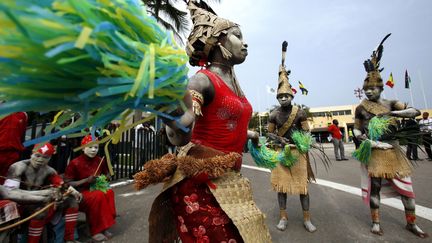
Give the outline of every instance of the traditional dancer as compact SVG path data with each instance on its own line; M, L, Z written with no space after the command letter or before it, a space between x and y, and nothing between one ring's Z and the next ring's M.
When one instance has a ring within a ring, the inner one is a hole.
M101 190L91 189L93 185L102 178L97 179L98 175L109 176L109 173L106 160L101 158L97 155L99 148L99 144L93 144L83 148L83 154L71 161L67 167L64 175L66 182L75 187L82 193L83 199L79 205L79 210L85 212L87 220L89 224L90 232L94 241L99 242L105 241L112 237L112 234L108 229L115 224L116 210L113 190L106 188ZM86 135L81 142L81 146L84 146L93 141L91 135Z
M180 145L192 141L180 150L178 157L170 154L164 156L161 160L147 162L144 171L134 176L139 189L149 184L162 181L166 176L174 174L166 185L163 193L156 198L149 217L150 231L150 242L171 242L179 237L184 242L271 242L270 234L264 223L264 216L252 200L250 182L239 174L241 163L241 154L248 137L258 139L258 134L247 130L252 108L241 90L233 69L234 65L242 63L247 55L247 45L244 41L239 26L231 21L220 18L203 2L189 1L188 5L194 26L187 45L187 52L190 57L190 63L194 66L200 65L205 67L190 79L189 86L192 102L185 97L190 109L181 116L180 123L189 127L195 122L192 134L181 131L174 122L167 122L167 133L173 144Z
M26 190L36 190L46 186L62 187L64 183L61 177L57 174L55 170L47 165L54 151L54 148L49 142L42 145L37 145L36 144L30 159L17 162L10 166L8 173L8 176L4 184L5 187L11 190L15 190L19 188ZM64 238L65 242L74 242L74 232L78 215L78 199L79 201L81 196L78 192L75 197L57 198L64 201L58 205L56 209L51 208L46 212L40 214L30 221L29 227L28 238L28 243L38 243L43 231L44 225L50 221L57 209L63 211L66 221ZM34 205L29 205L24 208L27 212L40 208L44 205L36 204Z
M372 126L376 119L383 116L390 117L414 118L420 114L419 110L408 106L400 101L382 99L381 94L383 90L383 83L380 73L380 61L383 50L383 43L390 35L389 33L372 54L370 59L366 60L364 64L367 74L363 86L367 99L363 100L360 105L356 108L355 117L354 134L358 140L363 141L358 150L353 155L363 162L361 166L362 176L362 192L364 201L370 205L372 222L371 233L382 235L383 231L380 224L380 219L379 210L381 197L380 192L384 195L388 196L387 190L394 192L394 195L400 195L404 206L407 224L405 228L418 236L424 238L429 236L416 225L415 205L414 194L411 179L412 169L408 160L399 146L398 141L388 135L378 136ZM363 154L370 154L370 159L361 160ZM388 120L393 128L396 123L395 118Z
M276 167L272 170L271 179L272 188L278 193L278 200L280 212L280 220L276 227L282 231L287 228L288 220L286 209L287 194L300 195L301 206L303 210L304 226L308 232L312 232L316 231L316 227L312 223L310 219L308 185L308 181L315 178L310 166L309 158L307 154L301 155L297 150L292 137L293 132L297 130L309 131L306 113L299 107L291 103L294 97L293 91L289 81L290 70L286 70L284 64L287 42L284 42L282 49L282 63L279 68L279 76L277 94L277 99L280 105L270 113L268 124L269 137L278 140L282 140L281 147L277 150L282 150L283 146L290 143L292 153L298 157L298 161L290 168L278 163Z

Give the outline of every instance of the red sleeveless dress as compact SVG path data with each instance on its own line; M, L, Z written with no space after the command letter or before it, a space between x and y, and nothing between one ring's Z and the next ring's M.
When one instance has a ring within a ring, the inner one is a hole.
M196 242L202 243L213 242L238 243L243 241L236 227L219 205L209 189L206 183L193 178L187 178L182 181L172 188L172 198L177 225L177 230L183 243ZM239 97L226 85L222 79L215 74L207 70L198 71L208 76L214 87L215 93L213 100L210 104L202 108L203 117L199 117L196 122L192 134L192 142L210 147L227 153L232 152L242 153L245 144L247 139L247 133L248 123L252 113L252 108L246 97ZM240 170L241 160L236 165L236 169Z
M208 76L214 87L215 93L213 100L209 105L202 107L203 116L198 118L195 124L192 135L192 142L210 147L226 153L233 152L242 153L245 144L247 140L247 133L248 125L252 112L252 108L246 97L238 97L225 83L220 77L208 70L200 70L198 71ZM241 164L241 160L236 166L239 171Z

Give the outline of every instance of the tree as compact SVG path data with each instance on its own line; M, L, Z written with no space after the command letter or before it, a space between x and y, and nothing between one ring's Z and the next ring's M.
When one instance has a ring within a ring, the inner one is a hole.
M179 41L183 43L183 39L188 29L189 25L189 20L188 13L179 9L175 6L178 5L179 0L141 0L147 8L147 12L151 15L156 18L159 23L164 26L167 30L171 30Z
M190 23L188 13L179 9L181 2L187 2L186 0L180 1L182 0L141 0L147 8L148 13L156 18L159 23L164 26L168 30L172 30L177 40L184 44L183 40L188 31ZM212 0L215 2L220 2L220 0Z

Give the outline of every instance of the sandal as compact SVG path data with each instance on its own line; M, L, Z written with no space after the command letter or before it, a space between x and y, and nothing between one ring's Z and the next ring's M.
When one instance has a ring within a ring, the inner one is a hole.
M114 236L113 235L110 231L106 230L104 232L103 230L103 235L104 235L109 239L110 239Z
M108 241L108 239L104 234L100 233L97 234L92 236L92 241L97 243L100 242Z

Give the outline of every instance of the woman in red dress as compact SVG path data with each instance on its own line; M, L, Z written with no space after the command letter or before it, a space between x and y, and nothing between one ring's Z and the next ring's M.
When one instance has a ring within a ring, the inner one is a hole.
M248 138L258 139L258 133L247 130L252 108L241 89L232 67L245 61L247 54L247 45L243 39L242 33L238 25L230 21L217 17L207 5L201 5L194 1L189 1L188 9L190 10L194 27L189 37L186 51L190 57L190 64L194 66L203 66L204 68L191 77L188 86L189 92L185 99L190 108L180 117L180 123L188 128L193 126L192 133L186 133L179 129L175 122L167 122L167 134L171 142L176 145L187 145L180 149L178 156L164 156L161 160L147 162L145 170L134 177L139 188L143 188L143 182L163 167L174 174L165 186L164 192L156 198L149 217L150 231L150 242L171 242L179 237L183 243L196 242L272 242L268 230L264 223L264 216L252 200L251 190L249 181L240 175L241 162L241 154ZM162 164L175 164L170 168L162 166ZM171 212L162 209L171 205ZM170 219L175 220L171 225Z

